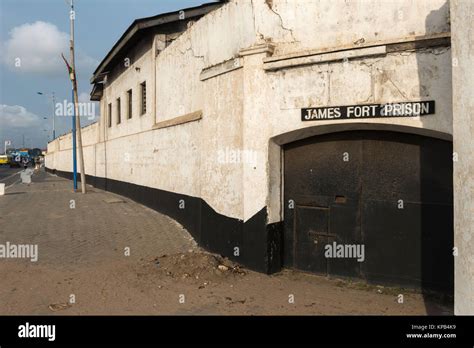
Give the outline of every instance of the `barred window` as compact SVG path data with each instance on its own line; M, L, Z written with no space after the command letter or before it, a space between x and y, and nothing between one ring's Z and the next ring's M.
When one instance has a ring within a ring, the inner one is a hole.
M108 105L108 127L111 127L112 125L112 105L110 102Z
M133 114L131 113L133 112L132 105L132 91L131 89L127 91L128 110L127 116L129 118L127 119L131 119Z
M120 98L117 98L117 124L120 124L121 122L121 102Z
M141 83L141 115L144 115L146 112L146 80L145 82Z

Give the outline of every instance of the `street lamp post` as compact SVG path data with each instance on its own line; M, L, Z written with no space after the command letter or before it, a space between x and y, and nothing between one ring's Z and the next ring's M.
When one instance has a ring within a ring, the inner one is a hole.
M46 95L50 97L51 97L52 103L52 125L53 123L52 135L53 141L55 138L55 93L53 92L50 94L41 92L37 92L37 94L42 95Z

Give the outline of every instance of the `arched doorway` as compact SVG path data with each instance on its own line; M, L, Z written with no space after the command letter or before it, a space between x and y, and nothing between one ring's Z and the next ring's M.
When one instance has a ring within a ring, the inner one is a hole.
M284 145L284 196L285 200L283 258L285 266L320 274L363 278L371 282L436 289L446 291L452 291L454 270L453 255L452 142L421 135L382 130L351 130L335 133L318 135Z

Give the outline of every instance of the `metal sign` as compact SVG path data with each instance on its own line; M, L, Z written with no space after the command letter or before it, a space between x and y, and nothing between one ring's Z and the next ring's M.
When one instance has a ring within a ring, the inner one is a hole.
M347 106L338 106L311 108L303 108L301 111L301 121L319 121L336 120L357 119L376 118L399 117L416 117L428 115L435 113L435 101L419 101L415 102L405 102L378 104L353 105Z

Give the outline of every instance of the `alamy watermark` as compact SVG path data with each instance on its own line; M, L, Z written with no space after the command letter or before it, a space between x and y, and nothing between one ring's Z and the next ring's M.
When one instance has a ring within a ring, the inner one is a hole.
M41 325L31 324L27 321L25 324L18 327L18 338L46 338L50 341L55 341L55 325Z
M87 117L88 120L92 120L96 118L96 103L92 102L78 102L78 114L82 117ZM65 100L61 103L56 103L55 108L55 116L61 117L62 116L71 116L71 117L75 115L75 110L74 103Z
M226 148L222 150L218 150L217 159L219 164L242 164L240 163L249 164L255 166L257 165L258 155L257 151L251 150L246 150L234 149L226 147Z
M5 244L0 244L0 258L23 258L27 259L29 258L31 262L37 262L38 258L38 244L13 244L7 241Z
M364 262L365 258L365 245L361 244L338 244L334 241L332 244L328 244L324 246L325 252L325 258L356 258L358 262Z

